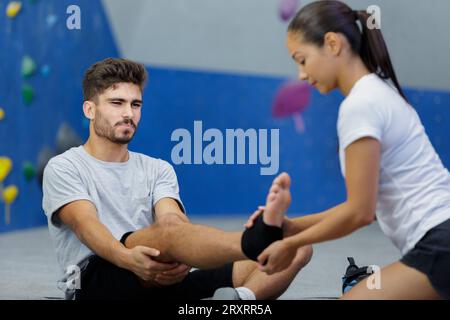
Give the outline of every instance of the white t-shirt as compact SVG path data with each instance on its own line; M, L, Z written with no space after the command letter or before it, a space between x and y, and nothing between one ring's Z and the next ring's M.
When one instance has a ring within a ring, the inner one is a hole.
M124 233L144 228L153 223L153 207L161 198L172 198L178 201L184 212L184 208L180 199L177 178L172 166L165 161L149 157L140 153L129 152L129 159L125 162L107 162L96 159L84 150L83 145L71 149L51 159L44 170L43 183L43 208L48 219L49 231L57 253L57 259L63 274L57 286L66 293L66 298L73 298L75 275L70 274L76 266L83 268L86 264L87 258L94 254L91 250L82 243L67 225L61 223L54 214L64 205L77 200L88 200L95 205L99 221L105 225L115 238L119 240Z
M337 126L339 141L339 155L342 173L345 178L345 148L358 139L365 137L373 137L381 142L381 156L376 213L377 219L381 228L403 255L413 248L428 230L450 218L450 174L444 166L434 149L415 110L400 96L395 88L374 74L369 74L357 81L349 94L340 106Z

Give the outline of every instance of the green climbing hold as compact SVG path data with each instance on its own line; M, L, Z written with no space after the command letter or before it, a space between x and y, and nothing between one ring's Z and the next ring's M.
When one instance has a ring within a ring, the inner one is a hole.
M31 180L35 177L36 173L36 171L33 164L30 162L25 162L23 165L23 173L26 180L26 181L30 181Z
M34 90L30 85L26 84L25 83L22 87L22 96L24 101L26 105L29 105L32 101L34 97Z
M21 69L22 77L26 78L29 77L35 73L36 69L36 65L32 58L28 56L24 56L22 60L22 65Z

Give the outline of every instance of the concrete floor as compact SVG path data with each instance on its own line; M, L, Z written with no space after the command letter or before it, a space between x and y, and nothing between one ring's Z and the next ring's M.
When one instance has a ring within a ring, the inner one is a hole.
M376 222L370 226L344 238L335 241L314 245L314 254L311 261L297 276L289 288L280 298L289 300L306 299L334 299L341 295L341 279L348 264L346 257L353 256L359 266L372 265L384 266L399 259L400 253L381 232ZM58 277L58 268L52 244L46 227L1 234L0 237L0 299L62 299L63 295L56 287L56 281ZM241 230L246 217L237 217L207 218L194 216L190 219L194 222L218 227L227 230Z

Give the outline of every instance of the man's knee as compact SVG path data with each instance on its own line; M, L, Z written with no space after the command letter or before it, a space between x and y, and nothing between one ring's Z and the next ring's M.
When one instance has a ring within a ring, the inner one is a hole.
M153 226L161 230L160 231L165 238L169 238L175 236L179 230L179 228L188 223L188 220L176 213L166 213L158 218Z
M186 218L177 213L172 213L168 212L170 213L166 213L158 218L155 223L158 227L168 227L179 226L183 224L184 223L188 222Z

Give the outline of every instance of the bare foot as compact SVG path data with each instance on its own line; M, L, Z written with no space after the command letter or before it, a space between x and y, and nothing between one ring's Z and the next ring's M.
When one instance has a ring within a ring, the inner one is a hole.
M286 173L282 173L277 177L275 178L269 191L266 201L265 209L263 215L263 221L268 225L276 226L281 227L287 210L291 203L290 184L290 176Z

